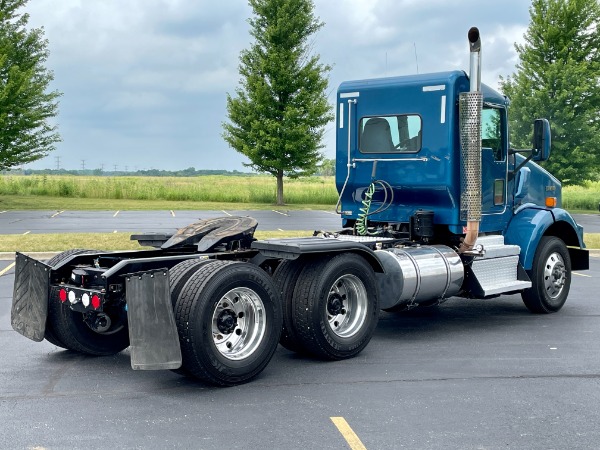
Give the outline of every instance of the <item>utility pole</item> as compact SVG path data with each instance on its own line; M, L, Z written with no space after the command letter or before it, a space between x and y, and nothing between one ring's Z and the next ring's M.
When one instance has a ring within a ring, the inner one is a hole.
M56 168L56 170L59 170L60 168L60 161L61 157L59 156L55 156Z
M81 170L84 171L85 171L85 159L82 159L81 162Z
M117 171L117 166L115 163L114 168L114 173L118 172Z

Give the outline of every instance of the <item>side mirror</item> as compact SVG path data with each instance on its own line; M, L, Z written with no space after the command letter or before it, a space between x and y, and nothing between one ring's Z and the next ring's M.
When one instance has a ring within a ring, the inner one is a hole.
M549 121L546 119L536 119L534 123L533 144L533 161L544 161L549 158L551 145L551 133Z

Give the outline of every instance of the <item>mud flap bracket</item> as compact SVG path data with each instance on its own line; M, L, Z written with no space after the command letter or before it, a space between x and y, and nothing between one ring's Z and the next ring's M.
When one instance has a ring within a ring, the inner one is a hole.
M48 296L50 281L50 266L27 256L17 251L15 259L15 278L11 314L11 324L14 330L33 341L41 342L44 338L48 309Z
M177 329L170 296L169 276L167 268L126 275L126 294L131 352L131 367L136 370L148 370L175 369L181 367L182 359Z

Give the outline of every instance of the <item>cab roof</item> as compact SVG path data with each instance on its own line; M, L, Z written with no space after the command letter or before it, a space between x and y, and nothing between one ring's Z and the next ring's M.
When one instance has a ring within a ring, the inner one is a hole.
M465 71L451 71L390 77L348 81L341 83L338 89L338 95L346 93L358 92L368 90L378 90L402 86L422 87L444 85L457 86L459 92L463 92L469 90L469 79ZM509 101L508 98L487 85L482 84L482 90L485 103L508 105Z

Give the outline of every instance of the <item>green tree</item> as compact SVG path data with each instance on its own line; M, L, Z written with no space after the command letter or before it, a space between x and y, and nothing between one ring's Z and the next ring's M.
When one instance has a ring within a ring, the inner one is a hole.
M326 158L321 161L321 163L317 173L322 176L331 176L335 175L335 167L336 163L335 159L326 159Z
M61 140L55 126L48 122L57 114L58 108L57 98L62 94L56 91L48 91L48 85L53 79L53 74L43 66L48 56L48 44L42 29L27 29L29 16L18 12L29 0L0 0L0 170L36 160L45 156L54 149L54 144Z
M552 156L543 165L566 184L578 184L593 176L600 159L600 5L598 0L533 0L530 10L530 22L523 45L515 45L519 58L516 73L501 82L503 92L511 99L510 122L512 145L518 148L531 148L532 120L544 116L550 120L552 131Z
M322 140L325 124L333 118L326 96L330 66L319 63L319 56L311 53L309 38L324 25L313 14L314 5L311 0L249 0L254 14L249 20L251 37L255 40L251 47L241 52L239 70L241 77L235 98L227 95L227 107L230 123L223 123L223 137L230 146L250 159L250 163L246 165L256 170L269 173L277 178L277 205L283 205L283 176L294 178L314 173L321 156Z

